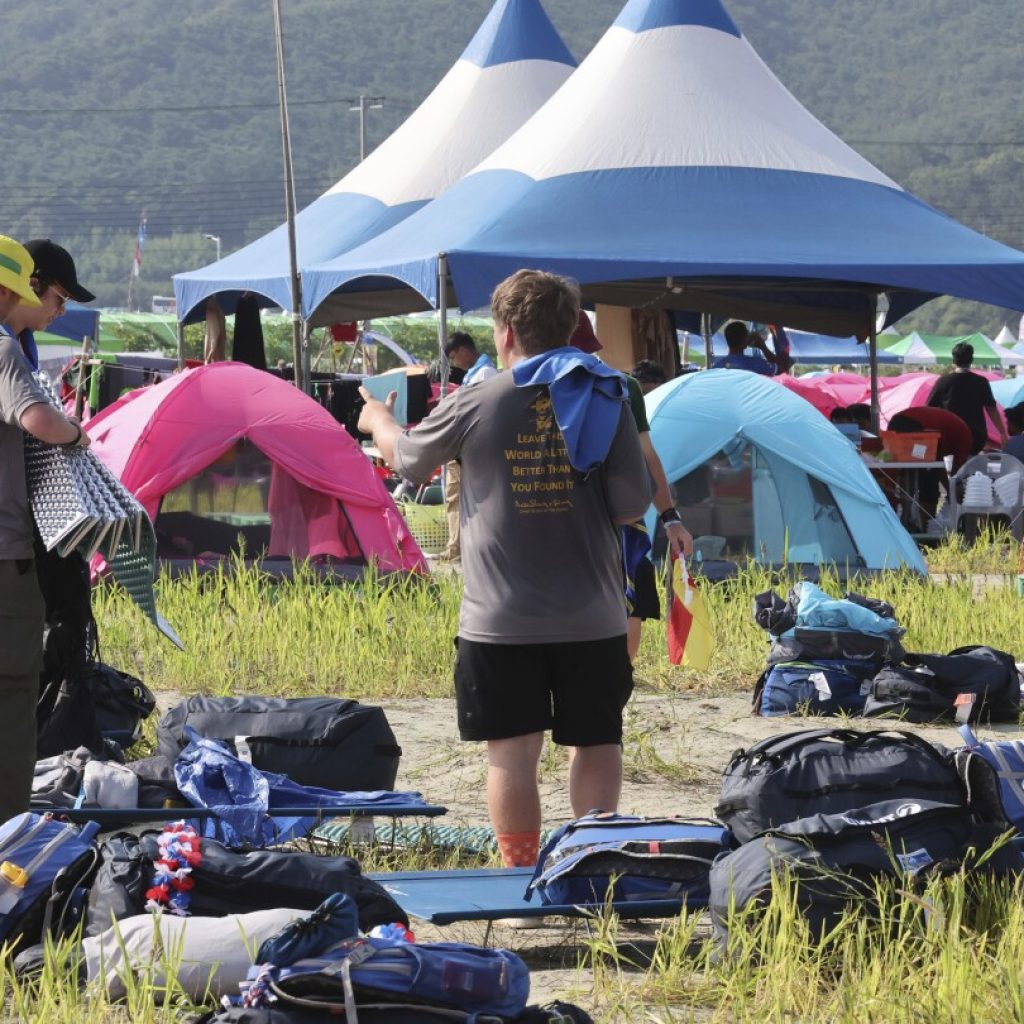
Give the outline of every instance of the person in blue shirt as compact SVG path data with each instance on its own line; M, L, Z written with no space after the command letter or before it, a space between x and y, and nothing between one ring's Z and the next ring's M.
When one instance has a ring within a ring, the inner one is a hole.
M445 353L451 364L464 371L462 386L480 382L496 375L498 371L492 359L485 353L480 353L471 335L462 331L453 333L445 348Z
M465 387L480 383L497 375L498 371L492 359L485 353L479 352L472 336L463 330L452 333L445 347L445 354L451 366L462 373L461 386ZM446 465L444 475L444 491L449 534L448 543L441 556L442 560L461 564L460 515L460 464L454 460Z
M789 368L789 360L771 351L766 344L764 339L756 332L750 331L744 322L734 321L725 326L724 335L729 351L728 355L714 361L711 368L720 368L744 370L770 376L786 372ZM761 354L756 356L745 354L748 348L758 349Z

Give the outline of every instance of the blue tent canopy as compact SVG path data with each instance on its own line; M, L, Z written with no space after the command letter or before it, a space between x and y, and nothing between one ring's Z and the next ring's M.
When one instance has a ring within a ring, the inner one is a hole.
M887 293L890 322L941 293L1014 308L1024 294L1024 255L968 229L908 193L825 128L778 81L738 30L719 0L629 0L618 19L564 86L509 140L447 192L399 225L345 255L309 268L304 279L307 316L330 296L337 307L373 292L384 313L411 302L438 305L438 254L446 254L451 296L463 310L482 306L498 281L523 266L550 270L576 277L588 302L704 311L839 335L859 334L873 320L877 292Z
M869 363L868 346L857 341L856 337L838 338L825 335L795 331L787 331L790 342L790 354L794 363L808 365L841 365L846 366L865 365ZM898 365L903 362L902 358L879 347L877 361L879 365Z
M98 342L99 332L100 311L80 304L71 300L67 305L63 314L55 319L46 329L48 333L80 343L86 337L91 338L94 345Z
M841 365L845 366L864 365L869 363L867 346L853 337L843 338L797 331L787 330L787 335L790 341L790 356L795 364L812 365ZM704 363L703 338L690 333L690 359L695 362ZM712 336L713 354L716 359L728 355L728 346L720 332ZM878 364L898 365L903 362L903 358L878 348Z
M300 273L311 264L329 260L392 227L439 195L516 130L560 87L576 64L538 0L498 0L458 61L416 111L373 153L296 217L296 255ZM174 281L179 319L201 319L203 300L215 294L223 311L231 313L242 291L255 292L263 304L292 308L287 225L282 225L243 248L202 269L176 275Z
M685 524L696 535L720 536L732 552L749 554L762 563L831 564L872 569L908 567L922 573L927 572L923 557L854 448L844 436L810 404L767 378L742 371L716 370L679 377L654 390L646 398L651 440L663 464ZM655 518L653 507L648 514L648 527L653 530Z

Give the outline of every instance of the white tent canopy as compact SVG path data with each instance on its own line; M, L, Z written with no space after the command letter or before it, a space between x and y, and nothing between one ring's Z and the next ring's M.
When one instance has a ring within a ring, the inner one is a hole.
M558 90L575 68L575 61L538 0L498 0L458 61L423 102L393 134L354 169L296 216L297 256L300 274L311 264L334 258L397 224L446 190L513 133ZM242 291L255 292L265 303L291 309L290 268L286 225L282 225L243 248L202 269L174 276L179 320L201 318L203 299L217 294L223 309L230 313Z

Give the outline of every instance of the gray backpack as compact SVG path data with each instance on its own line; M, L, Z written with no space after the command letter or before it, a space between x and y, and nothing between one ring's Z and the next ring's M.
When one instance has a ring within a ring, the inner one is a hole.
M863 732L850 729L808 729L776 735L735 753L726 768L715 816L731 829L738 844L745 843L764 832L815 813L839 813L891 798L919 799L963 806L965 798L951 755L911 733L893 730Z

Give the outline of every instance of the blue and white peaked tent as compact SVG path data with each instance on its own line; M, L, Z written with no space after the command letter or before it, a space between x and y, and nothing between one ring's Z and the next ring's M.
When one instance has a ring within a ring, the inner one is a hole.
M619 17L568 81L520 130L446 193L405 222L345 256L309 269L305 280L310 311L336 289L358 294L385 285L424 297L438 307L438 256L444 253L455 300L464 310L482 306L497 282L523 266L548 269L576 277L591 302L709 312L840 335L859 333L874 319L877 292L888 294L890 321L941 293L1014 308L1024 294L1024 255L968 229L909 194L828 130L792 96L753 50L719 0L629 0Z
M296 216L298 270L341 254L397 224L448 188L525 122L567 80L576 63L538 0L498 0L458 61L423 102L395 132L354 169ZM222 308L230 313L241 291L254 291L269 303L290 309L291 301L287 229L284 225L207 267L174 276L179 320L186 320L207 297L218 294Z
M657 388L646 397L651 440L671 484L676 487L676 501L691 532L723 536L735 554L748 554L764 564L791 563L874 569L908 568L925 574L925 561L910 535L904 529L852 444L808 402L761 375L732 370L714 370L680 377ZM648 527L653 530L655 517L653 507L648 513ZM703 525L696 520L706 510L711 519Z

